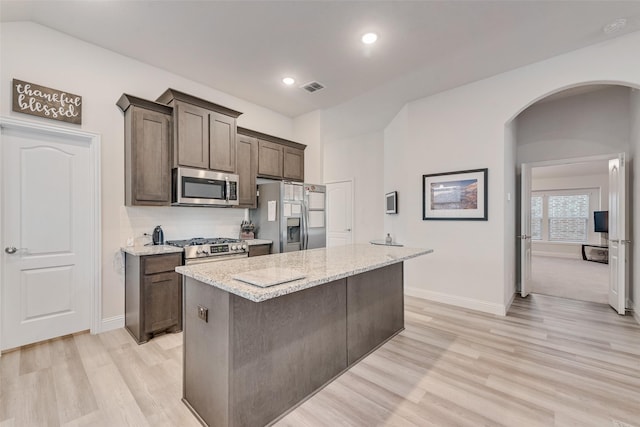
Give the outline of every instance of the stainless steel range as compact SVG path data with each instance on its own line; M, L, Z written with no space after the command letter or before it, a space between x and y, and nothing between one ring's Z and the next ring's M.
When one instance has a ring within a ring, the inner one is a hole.
M184 255L185 265L190 265L207 262L230 260L231 259L248 257L248 246L246 242L241 240L228 238L192 238L194 239L182 240L166 241L166 244L184 248Z

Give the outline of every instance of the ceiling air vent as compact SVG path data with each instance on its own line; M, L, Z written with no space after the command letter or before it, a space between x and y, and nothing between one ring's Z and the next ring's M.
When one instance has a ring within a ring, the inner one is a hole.
M316 81L312 81L301 86L301 88L305 90L310 93L312 93L320 90L324 88L324 86L320 83Z

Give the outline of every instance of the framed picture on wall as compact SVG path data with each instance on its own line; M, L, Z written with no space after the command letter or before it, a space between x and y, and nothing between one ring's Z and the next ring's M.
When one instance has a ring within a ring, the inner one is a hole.
M432 174L423 175L423 220L488 220L488 195L487 186L488 168L480 169Z
M397 197L397 191L392 191L394 192L387 193L385 196L386 208L386 213L389 214L397 214L398 212Z

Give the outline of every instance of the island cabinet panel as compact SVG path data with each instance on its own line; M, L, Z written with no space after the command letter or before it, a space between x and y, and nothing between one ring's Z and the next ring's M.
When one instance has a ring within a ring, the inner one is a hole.
M295 404L332 379L346 369L347 361L345 321L346 317L346 279L340 280L260 303L255 303L238 296L232 296L234 326L232 330L233 358L231 369L230 399L231 415L234 426L263 426L274 420Z
M258 175L267 177L282 178L283 176L283 145L261 140L258 140Z
M256 138L238 134L236 142L237 174L239 177L239 203L238 207L243 208L253 208L257 207L257 193L256 180L258 164L258 143Z
M304 151L296 148L288 147L284 147L283 166L283 178L298 181L304 181Z
M359 360L393 337L404 328L403 297L403 262L372 270L258 302L185 276L184 291L185 326L184 331L184 401L204 425L215 427L246 427L270 425L319 389L330 382Z
M349 277L347 283L347 326L348 360L349 365L354 363L372 351L389 338L404 328L403 262Z
M190 278L185 278L185 308L184 401L206 425L243 427L267 425L310 394L345 370L347 365L346 328L346 278L327 284L259 303L231 294ZM208 308L208 322L198 317L198 306Z
M230 342L229 338L230 318L230 294L224 291L187 277L184 283L184 311L185 323L184 327L183 396L185 401L199 419L212 426L231 426L229 415L229 386ZM200 306L209 309L206 321L198 316Z

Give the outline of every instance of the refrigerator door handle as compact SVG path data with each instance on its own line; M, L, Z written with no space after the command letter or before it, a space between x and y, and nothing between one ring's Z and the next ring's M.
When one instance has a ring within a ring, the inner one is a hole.
M302 210L303 216L302 214L303 228L303 248L304 250L308 249L308 212L305 201L303 199L301 203L302 205Z

